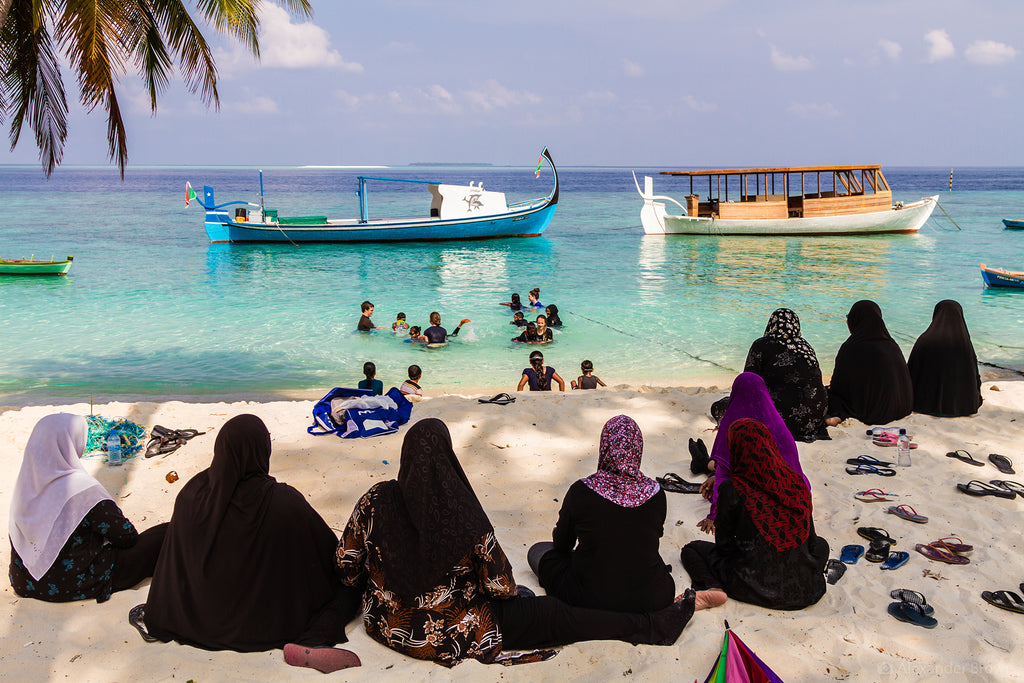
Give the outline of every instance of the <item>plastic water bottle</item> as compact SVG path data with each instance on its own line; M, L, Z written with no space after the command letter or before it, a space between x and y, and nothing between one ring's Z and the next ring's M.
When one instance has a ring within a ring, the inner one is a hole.
M897 440L897 462L899 467L907 467L911 466L910 446L910 440L906 433L906 429L900 428Z
M108 456L108 464L112 466L122 466L122 452L120 438L119 434L116 429L111 429L108 433L106 441Z

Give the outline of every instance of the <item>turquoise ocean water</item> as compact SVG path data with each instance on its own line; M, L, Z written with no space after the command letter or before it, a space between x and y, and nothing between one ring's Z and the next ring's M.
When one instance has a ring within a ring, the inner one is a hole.
M552 223L542 238L457 243L328 245L209 245L200 207L184 208L184 182L215 187L218 202L257 198L258 169L130 167L124 184L107 168L62 168L47 182L36 167L0 166L0 257L74 257L68 278L0 278L0 405L20 405L84 401L312 397L333 386L354 386L365 360L374 360L385 386L400 384L412 362L421 365L426 393L512 390L532 349L509 342L515 331L501 302L539 286L543 303L557 303L565 326L542 351L567 382L587 357L608 384L683 384L714 379L726 384L742 368L749 342L761 335L770 312L781 305L795 309L827 375L846 331L844 314L855 300L868 297L880 303L890 330L908 353L939 299L952 298L962 302L981 362L1024 371L1024 291L984 289L978 263L1024 270L1024 231L1004 230L1000 218L1024 217L1024 168L959 168L948 193L949 169L905 168L885 169L896 200L911 201L933 193L961 229L937 211L918 235L828 238L645 237L639 223L640 202L628 168L563 168L561 201ZM322 213L339 217L357 215L356 170L266 168L266 204L286 215ZM550 172L536 179L529 168L410 168L362 173L455 182L482 181L487 189L505 190L512 201L546 195L551 186ZM375 324L390 326L399 310L425 328L430 311L438 310L450 331L463 316L473 321L444 349L415 348L386 331L365 335L354 332L364 298L376 304ZM425 213L428 203L421 185L371 186L370 216ZM682 198L689 187L655 175L655 191ZM636 169L641 176L663 169Z

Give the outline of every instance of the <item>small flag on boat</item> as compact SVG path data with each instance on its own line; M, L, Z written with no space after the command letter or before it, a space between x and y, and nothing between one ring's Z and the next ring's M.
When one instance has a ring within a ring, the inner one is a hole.
M537 167L535 171L535 178L539 178L539 177L541 170L543 159L543 154L538 158L538 162Z
M196 199L197 195L193 188L191 187L190 182L186 181L185 190L185 205L186 209L189 205L191 199Z

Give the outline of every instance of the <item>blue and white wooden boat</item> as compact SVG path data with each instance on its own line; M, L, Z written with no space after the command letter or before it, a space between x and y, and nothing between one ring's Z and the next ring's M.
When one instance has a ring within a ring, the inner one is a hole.
M1004 224L1004 229L1024 229L1024 219L1001 219Z
M1007 287L1024 288L1024 272L1009 271L1004 269L987 267L985 264L980 264L981 273L985 284L991 287Z
M559 190L557 171L546 147L540 155L551 166L555 185L547 197L508 205L503 192L484 190L482 183L464 186L417 180L360 176L358 180L359 218L337 219L319 216L280 217L278 211L264 208L261 176L260 204L238 201L215 204L213 187L204 187L203 198L196 201L206 210L205 228L211 242L273 243L420 241L460 240L540 236L552 220L558 202ZM421 217L370 219L369 214L366 182L379 181L427 184L431 199L429 210Z

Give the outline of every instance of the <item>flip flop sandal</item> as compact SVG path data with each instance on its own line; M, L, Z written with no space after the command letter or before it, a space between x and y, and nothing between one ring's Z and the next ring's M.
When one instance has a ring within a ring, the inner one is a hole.
M865 550L863 546L852 544L851 545L847 545L842 548L840 558L841 562L851 565L856 563L864 554Z
M928 517L918 514L915 509L908 505L905 504L897 506L891 506L885 511L903 519L914 522L923 524L928 522Z
M898 444L898 435L896 436L887 433L871 438L874 445L882 447L896 447ZM919 447L917 443L913 442L909 442L909 449L916 449Z
M883 570L894 570L900 568L908 562L910 557L909 553L904 551L896 551L889 554L886 560L881 564L880 569Z
M911 602L892 602L888 607L888 613L899 621L910 623L929 629L934 628L938 622L934 617L926 615L922 612L920 606Z
M958 537L945 537L931 543L930 545L940 546L954 553L961 554L972 552L974 549L973 545L963 543L963 541Z
M1007 474L1015 474L1012 463L1008 457L998 454L990 454L988 457L989 461L1002 473Z
M825 571L824 572L827 583L834 586L842 577L846 571L846 564L842 561L832 558L826 563Z
M699 493L701 485L700 483L689 482L683 479L679 475L670 472L663 477L656 478L657 483L667 491L679 493Z
M140 635L145 642L156 642L158 639L150 635L144 621L144 615L145 603L133 607L129 612L128 617L128 622L137 629Z
M890 592L890 596L894 599L903 602L907 602L916 604L920 607L923 614L929 616L934 613L934 609L931 605L927 603L925 596L920 592L909 589L895 589Z
M1024 614L1024 600L1015 592L1004 590L1000 590L995 592L985 591L981 593L981 597L987 602L999 608L1020 614Z
M161 437L159 441L155 443L151 440L145 453L145 458L151 458L160 455L166 455L172 453L182 446L187 442L182 438L167 438Z
M970 559L954 553L942 546L934 544L916 544L915 550L926 557L931 560L943 562L949 564L956 564L961 565L970 563Z
M485 403L501 405L505 405L516 402L516 398L506 393L501 393L489 399L482 398L478 399L478 403Z
M868 455L861 455L857 457L849 459L845 462L850 465L859 465L863 464L875 466L887 466L891 467L895 463L883 461Z
M1024 485L1014 481L1000 480L991 480L989 483L994 486L1013 492L1018 496L1024 498Z
M893 498L898 497L899 494L887 493L878 488L875 488L855 493L855 499L865 502L888 502Z
M888 558L890 550L892 544L883 540L877 539L872 541L864 557L870 562L879 563L884 561Z
M887 467L878 467L873 465L863 464L859 464L852 467L846 467L846 472L851 475L874 474L887 477L895 476L896 472L894 469Z
M973 480L966 484L960 483L956 485L957 489L967 494L980 497L989 495L1011 499L1016 497L1016 494L1012 491L987 484L977 480Z
M857 530L858 535L871 541L881 540L892 544L897 544L896 539L892 538L885 529L874 527L859 527Z
M978 460L973 458L970 453L965 450L958 450L946 453L946 457L954 458L971 465L978 466L984 466L984 462Z

